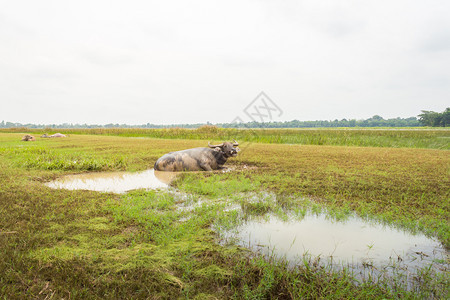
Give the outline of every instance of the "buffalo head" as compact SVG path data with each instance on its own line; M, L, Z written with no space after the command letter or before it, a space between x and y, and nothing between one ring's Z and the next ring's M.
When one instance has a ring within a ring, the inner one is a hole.
M234 140L233 139L233 143L229 142L224 142L220 144L216 145L211 145L208 141L208 146L218 151L222 152L225 157L235 157L237 156L237 152L241 150L240 149L236 147L240 144Z

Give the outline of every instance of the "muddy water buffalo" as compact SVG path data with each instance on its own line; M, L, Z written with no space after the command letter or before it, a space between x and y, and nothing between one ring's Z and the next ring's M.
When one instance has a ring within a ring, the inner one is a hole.
M212 145L208 142L208 148L204 147L189 149L166 154L157 160L154 166L154 169L160 171L208 171L220 169L225 163L229 157L235 157L240 149L236 147L239 145L236 141L232 142L226 142L216 145Z
M68 137L65 135L60 133L56 133L54 134L49 136L46 134L44 134L40 137L43 138L53 138L64 137Z
M26 135L22 137L22 141L35 141L35 137L27 134L28 135Z
M56 133L50 136L48 137L53 138L66 137L66 135L60 133Z

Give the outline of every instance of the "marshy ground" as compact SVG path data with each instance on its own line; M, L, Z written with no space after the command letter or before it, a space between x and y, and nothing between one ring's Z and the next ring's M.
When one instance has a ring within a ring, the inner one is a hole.
M449 214L450 210L449 145L450 131L446 130L351 130L279 130L259 131L257 136L250 132L202 128L198 130L148 130L72 131L66 139L38 139L34 142L21 142L22 133L0 133L0 295L4 298L134 298L171 299L178 298L217 299L384 298L448 298L449 274L448 269L438 273L424 270L417 275L412 286L404 286L397 278L375 280L356 278L346 269L338 271L319 264L299 264L293 267L291 262L255 254L235 244L223 244L214 227L232 228L242 224L242 220L274 215L282 218L292 213L326 210L337 219L354 214L413 232L419 232L437 240L446 247L450 247ZM158 157L170 151L202 146L225 139L234 134L241 143L242 150L237 157L229 161L231 172L192 173L179 176L172 184L177 193L166 190L138 190L122 194L78 190L52 189L44 184L66 175L104 171L143 171L151 168ZM266 194L274 195L271 201L267 201ZM442 265L448 265L448 261L438 261Z

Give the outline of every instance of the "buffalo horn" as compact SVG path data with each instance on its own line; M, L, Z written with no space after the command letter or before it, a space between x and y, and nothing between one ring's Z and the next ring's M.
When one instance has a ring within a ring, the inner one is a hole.
M235 140L233 138L234 143L233 146L239 146L239 143Z
M222 147L223 145L223 143L216 145L211 145L210 142L208 142L208 146L211 148Z

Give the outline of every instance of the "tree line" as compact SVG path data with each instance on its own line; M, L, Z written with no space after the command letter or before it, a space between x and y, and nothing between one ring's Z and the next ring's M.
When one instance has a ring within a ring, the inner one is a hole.
M450 125L450 108L447 108L444 112L440 113L431 111L423 111L418 117L384 119L379 114L367 119L358 120L354 119L305 121L296 120L279 122L257 122L235 123L219 123L213 124L209 122L205 123L189 124L179 124L165 125L146 123L148 124L134 125L112 123L101 125L64 123L62 124L27 124L7 122L4 121L0 122L0 128L16 128L20 127L29 128L47 128L51 129L76 128L154 128L198 128L205 125L212 125L223 128L295 128L344 127L416 127L421 126L442 127L446 127Z
M376 115L368 119L358 120L354 119L330 120L304 121L295 120L280 122L268 122L262 123L258 122L238 123L233 123L217 124L218 127L231 128L237 128L241 127L252 128L312 128L327 127L331 128L342 127L417 127L422 125L416 117L404 118L399 118L385 119L380 116Z

